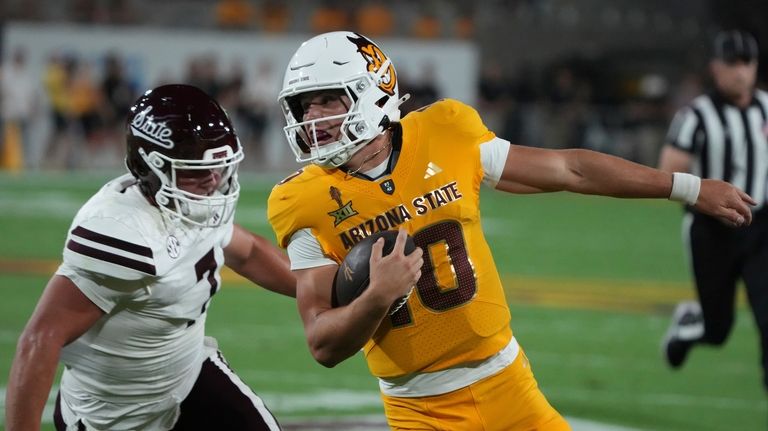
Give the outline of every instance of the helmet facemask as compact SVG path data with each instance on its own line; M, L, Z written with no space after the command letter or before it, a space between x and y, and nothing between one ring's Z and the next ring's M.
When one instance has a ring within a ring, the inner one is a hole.
M160 187L154 195L154 199L165 218L172 222L182 221L198 227L216 227L228 222L233 216L239 195L239 185L237 177L237 169L244 156L238 144L238 152L233 152L230 146L226 145L221 147L206 150L202 158L193 160L173 159L155 150L147 154L142 147L138 152L144 162L160 181ZM178 185L181 171L196 170L217 171L220 176L217 187L210 195L201 195L183 190Z
M311 162L325 168L336 168L348 162L351 157L368 143L384 132L392 121L398 121L400 117L396 74L390 60L369 40L358 34L347 32L334 32L318 36L308 41L296 52L286 72L283 89L278 99L286 119L285 135L298 163ZM347 113L306 120L298 99L310 92L326 92L336 92L349 98L349 108ZM319 144L317 137L318 124L325 122L340 122L337 140ZM361 54L359 46L375 47L377 63Z

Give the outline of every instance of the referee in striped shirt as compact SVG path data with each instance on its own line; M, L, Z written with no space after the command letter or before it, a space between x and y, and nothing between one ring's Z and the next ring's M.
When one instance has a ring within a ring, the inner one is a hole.
M670 172L689 172L704 178L721 179L741 188L758 203L753 208L754 217L751 226L740 228L729 227L688 207L683 223L683 237L690 250L690 258L699 301L678 304L663 344L663 350L670 367L677 368L682 366L691 348L698 344L721 345L725 343L734 324L736 286L740 278L745 283L749 302L760 332L764 383L768 389L768 268L768 209L766 203L768 176L768 93L755 88L758 53L758 47L754 38L746 32L735 30L718 33L714 41L710 69L715 86L714 92L699 96L677 113L671 125L667 142L661 153L659 168Z

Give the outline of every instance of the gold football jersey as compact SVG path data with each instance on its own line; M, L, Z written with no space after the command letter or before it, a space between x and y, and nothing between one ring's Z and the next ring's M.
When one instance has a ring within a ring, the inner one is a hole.
M502 349L510 340L509 311L494 261L481 229L479 205L479 191L483 176L479 145L496 137L485 127L475 109L454 100L442 100L410 114L401 119L402 138L397 161L390 174L375 180L349 175L340 169L326 170L311 164L275 186L269 198L268 215L280 245L286 247L292 235L299 229L309 228L318 239L325 254L340 263L351 247L363 238L377 231L405 228L425 252L421 279L406 305L384 322L363 349L370 369L375 376L389 378L417 372L437 371L459 364L485 359Z

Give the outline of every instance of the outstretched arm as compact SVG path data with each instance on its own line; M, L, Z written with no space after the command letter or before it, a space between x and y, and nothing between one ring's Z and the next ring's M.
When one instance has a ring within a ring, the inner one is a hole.
M55 374L61 349L87 331L104 313L77 288L74 283L64 276L56 275L49 282L37 306L19 339L16 352L11 369L6 398L6 422L8 431L33 430L40 429L41 417Z
M263 237L252 233L239 225L235 225L231 241L224 250L225 256L225 263L236 272L256 284L274 292L293 297L296 297L296 280L290 269L289 261L287 255L281 250Z
M673 181L672 174L609 155L587 150L552 150L511 145L507 157L497 189L517 193L523 190L547 192L554 191L569 191L577 193L627 198L669 198L672 191ZM701 188L694 206L701 212L715 217L727 224L738 226L751 223L751 212L749 206L756 204L748 195L730 184L717 180L706 179L701 181Z

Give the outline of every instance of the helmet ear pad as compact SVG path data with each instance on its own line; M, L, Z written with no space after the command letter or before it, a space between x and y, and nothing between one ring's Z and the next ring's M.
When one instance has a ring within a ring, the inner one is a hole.
M160 178L152 172L147 163L138 150L134 152L129 152L125 160L126 166L133 176L139 180L138 183L140 189L142 193L153 205L157 205L155 198L156 195L162 185L162 182Z

